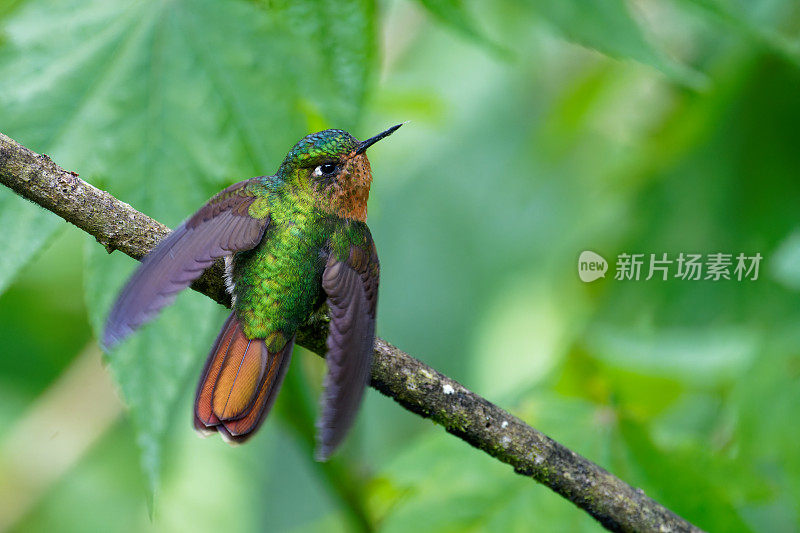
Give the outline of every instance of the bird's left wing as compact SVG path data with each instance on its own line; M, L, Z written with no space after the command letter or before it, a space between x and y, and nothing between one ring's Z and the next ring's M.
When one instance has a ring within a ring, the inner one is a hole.
M257 209L259 216L253 216L251 206L257 199L253 191L258 185L259 177L233 184L215 196L195 214L184 222L165 238L147 255L119 295L107 319L103 339L104 347L110 348L122 340L151 318L163 307L173 302L178 292L190 285L217 258L255 247L260 241L269 223L269 216L264 209Z
M318 443L316 454L317 460L326 460L343 439L354 420L369 380L375 336L375 326L379 273L379 262L369 230L364 225L365 235L364 246L351 244L348 257L342 261L331 251L322 279L322 285L327 297L331 320L327 344L328 351L326 357L328 369L322 403L322 411L318 424Z

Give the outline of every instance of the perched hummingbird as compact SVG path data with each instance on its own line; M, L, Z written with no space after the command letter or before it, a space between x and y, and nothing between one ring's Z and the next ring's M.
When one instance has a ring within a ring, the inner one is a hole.
M106 322L103 344L110 349L169 304L218 257L225 257L227 287L232 296L232 310L210 351L197 388L194 409L194 427L204 435L217 430L226 440L241 442L250 437L264 420L276 397L288 367L297 330L327 301L331 319L327 345L327 371L318 428L316 457L324 461L340 443L353 422L369 378L373 348L380 263L366 222L367 204L372 177L366 149L399 129L401 123L361 143L344 130L331 129L305 136L287 154L275 175L248 179L225 188L163 240L144 259L118 297Z

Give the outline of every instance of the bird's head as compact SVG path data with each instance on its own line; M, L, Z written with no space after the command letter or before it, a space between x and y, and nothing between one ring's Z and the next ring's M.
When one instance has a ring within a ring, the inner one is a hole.
M344 130L330 129L308 135L299 141L286 156L277 174L289 184L309 187L320 209L343 218L365 221L367 213L367 203L372 178L370 165L365 152L374 143L390 135L403 124L399 124L390 128L379 134L364 141L359 141Z

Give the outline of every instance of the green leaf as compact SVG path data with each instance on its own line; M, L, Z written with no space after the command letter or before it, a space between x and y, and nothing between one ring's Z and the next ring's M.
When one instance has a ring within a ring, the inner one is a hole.
M119 386L135 427L143 468L148 479L151 498L157 489L165 443L173 433L188 431L191 426L190 411L184 406L178 411L179 398L188 382L189 371L200 372L199 358L207 352L215 330L221 323L222 313L206 298L198 294L188 293L180 295L175 305L167 308L154 323L147 325L107 356L112 374ZM130 274L133 261L122 256L110 256L92 239L88 239L85 250L86 264L86 300L94 330L101 333L107 312L122 285Z
M291 30L298 47L309 46L319 52L321 61L313 74L319 77L321 83L325 84L330 92L327 105L331 107L328 118L338 127L350 129L359 116L368 91L372 84L372 74L375 68L377 46L374 3L369 0L338 0L294 1L287 0L268 2L261 0L258 5L264 5L275 16L280 17ZM304 110L313 122L315 109L307 107L314 102L303 102L306 106Z
M513 474L511 467L488 458L480 451L454 439L445 433L432 430L406 443L401 453L382 467L379 476L382 483L374 487L376 500L383 493L396 498L390 511L381 523L381 530L388 532L410 531L424 522L426 530L447 532L470 531L527 531L533 523L558 524L560 529L571 531L602 531L601 526L584 513L576 513L570 503L529 478ZM587 405L547 398L537 404L544 413L552 412L551 420L564 430L591 419L592 411ZM607 437L600 431L585 432L576 439L582 443L577 450L586 453L586 448L600 446Z
M769 488L766 497L745 499L745 511L753 517L754 529L761 530L774 528L788 531L800 529L800 518L796 511L796 502L800 501L800 456L797 452L797 445L800 440L800 426L795 423L797 406L800 402L800 388L797 381L800 376L800 340L794 321L774 329L763 351L731 394L736 423L735 428L736 456L744 465L750 465L756 471L745 479L744 489L758 480Z
M632 420L622 418L619 429L628 454L627 458L636 478L636 482L648 488L648 493L670 509L708 531L750 531L732 497L730 484L739 481L734 475L735 471L729 463L714 460L707 452L707 448L697 447L691 450L670 452L657 447L648 434L646 428ZM742 475L742 483L749 480Z
M0 250L4 250L0 257L0 295L13 280L16 275L51 238L59 226L59 219L54 215L33 204L22 199L6 188L0 186L0 229Z
M567 39L581 45L618 59L630 59L655 68L677 81L690 87L700 87L706 82L702 75L688 67L670 58L662 51L651 43L631 13L625 0L528 0L528 5Z
M2 28L8 40L0 51L0 117L7 133L35 149L44 147L60 165L79 171L84 178L101 180L111 193L157 219L173 226L195 211L208 197L233 181L274 172L291 145L313 126L332 123L348 128L355 127L372 68L374 28L372 3L364 1L326 4L321 12L310 2L293 3L291 9L263 10L253 3L204 0L193 2L74 0L63 2L32 0L18 9ZM198 295L183 295L164 315L109 355L109 365L130 410L152 491L157 487L164 445L171 433L191 431L188 405L177 411L181 391L193 381L222 318L218 306ZM86 249L86 297L94 330L99 336L110 303L135 264L130 258L109 255L93 242ZM346 24L324 26L325 16L340 16ZM294 23L305 16L307 24Z
M418 0L421 5L434 17L441 23L449 27L466 38L485 47L496 54L507 55L508 51L488 37L470 13L464 8L462 0Z
M749 3L725 0L681 0L682 3L698 8L711 18L721 22L745 36L771 49L788 60L796 64L800 64L800 41L788 37L774 27L776 22L783 22L788 10L792 8L792 3L786 0L768 3L750 2Z

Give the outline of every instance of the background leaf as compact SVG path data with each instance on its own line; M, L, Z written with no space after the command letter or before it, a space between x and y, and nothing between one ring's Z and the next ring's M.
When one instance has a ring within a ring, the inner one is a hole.
M5 228L0 234L0 247L4 252L0 256L0 295L15 276L49 240L60 225L59 220L56 216L20 198L10 190L3 188L0 192L0 228Z
M703 76L690 68L672 59L659 48L653 45L629 10L626 0L567 0L556 2L545 0L528 0L528 5L540 16L568 39L582 45L619 59L631 59L658 69L674 79L691 87L701 87L704 83Z
M780 27L787 21L791 19L791 10L797 8L789 2L740 2L736 0L681 0L681 2L706 12L707 15L714 17L758 43L766 46L790 61L800 64L800 41L796 38L791 38L785 29Z
M46 147L61 164L102 181L111 193L150 215L173 226L197 209L208 197L231 182L274 171L289 145L307 132L306 124L324 116L323 121L350 127L355 124L367 83L372 53L372 12L369 2L330 5L311 28L297 28L290 18L241 2L230 2L221 10L216 2L64 2L35 1L24 5L5 29L10 39L1 68L6 80L5 104L8 132L35 149ZM164 442L174 424L184 427L173 415L190 370L199 370L200 361L214 337L214 322L222 324L213 304L194 295L181 299L164 317L108 357L136 427L152 491L157 485ZM131 261L125 258L108 258L103 249L90 242L86 251L86 294L93 327L99 336L111 300L130 271ZM344 16L349 25L324 33L308 47L294 48L297 39L327 28L318 22L333 14ZM59 117L42 123L12 110L24 98L29 113ZM58 24L59 40L51 40L52 24ZM282 60L291 53L292 63Z
M452 28L463 36L479 44L496 53L503 55L507 54L507 50L493 41L485 34L485 30L481 28L479 24L468 10L462 1L458 0L419 0L420 4L434 17L441 23Z

